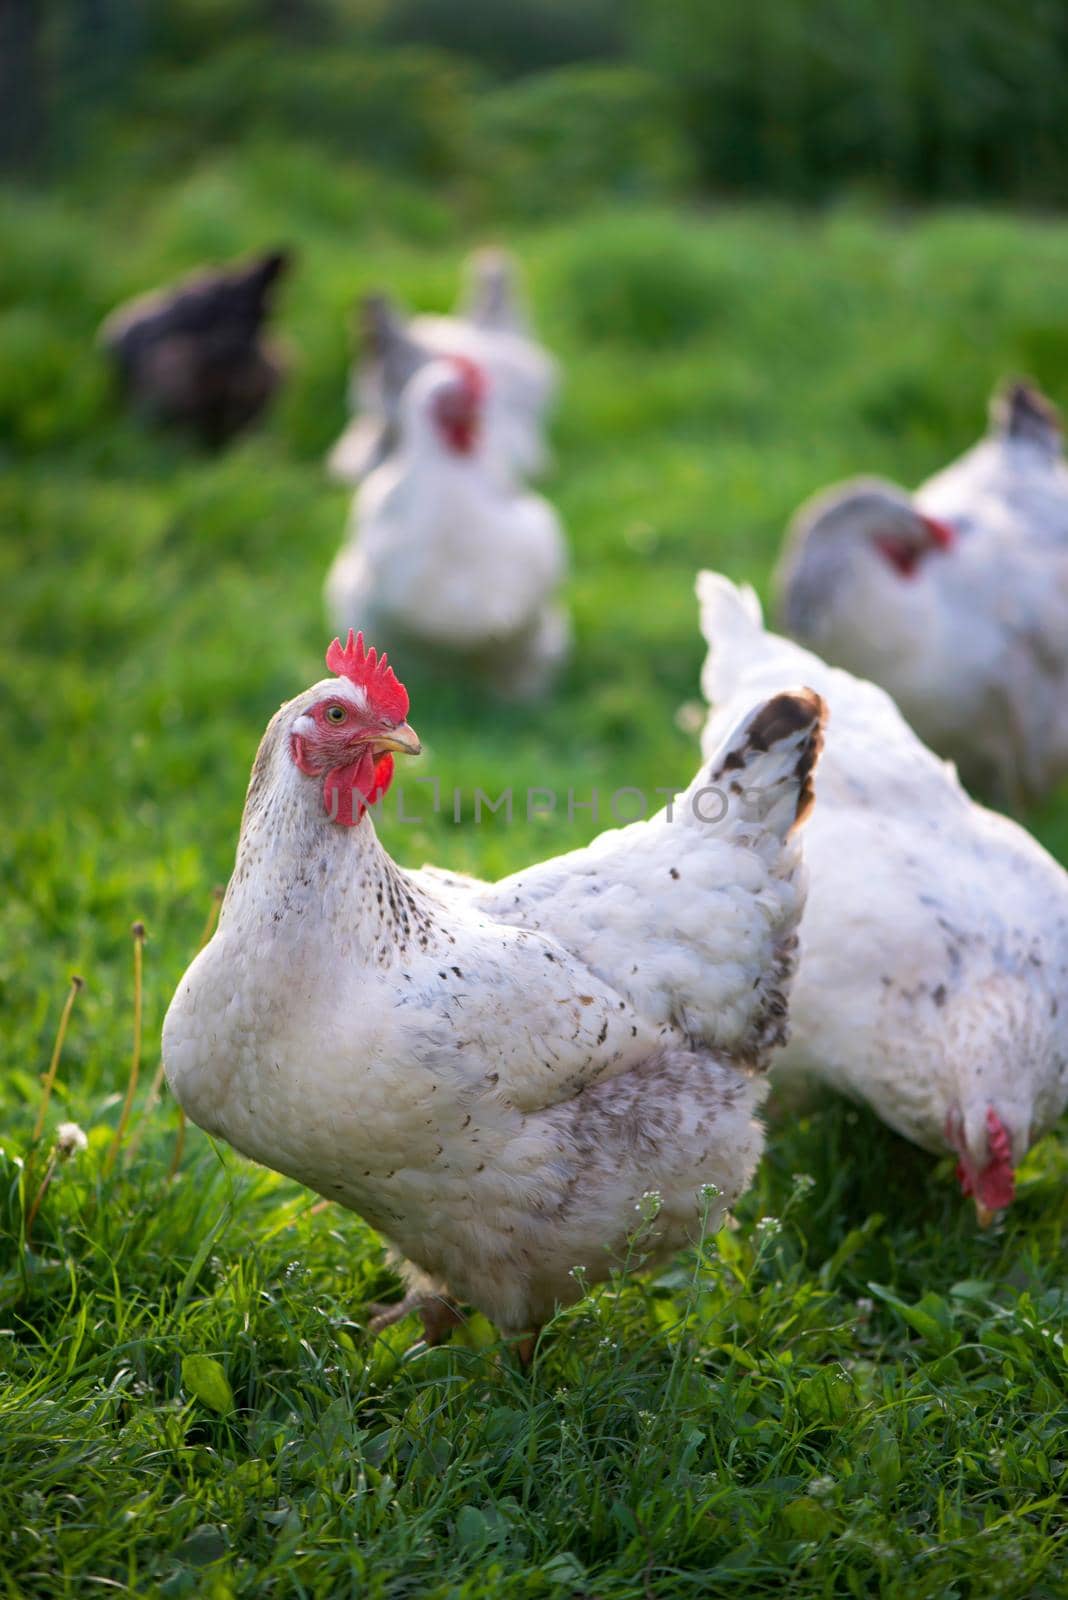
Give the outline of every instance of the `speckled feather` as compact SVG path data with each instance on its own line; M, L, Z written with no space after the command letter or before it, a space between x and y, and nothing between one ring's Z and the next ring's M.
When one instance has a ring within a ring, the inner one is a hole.
M763 629L755 596L715 574L702 574L699 584L703 630L710 646L702 683L713 709L703 741L711 749L745 704L801 677L825 697L830 711L826 750L816 777L816 806L804 839L811 886L800 938L800 965L791 1000L791 1039L773 1061L774 1078L817 1078L869 1104L896 1130L931 1151L947 1150L946 1118L959 1111L972 1159L981 1167L988 1154L987 1110L992 1106L1011 1133L1015 1162L1068 1105L1068 875L1021 827L971 802L950 767L932 754L908 727L886 693Z
M722 1193L712 1219L746 1187L760 1151L762 1080L750 1071L781 1028L792 941L802 899L794 824L818 747L821 708L814 697L799 697L792 719L751 717L725 749L740 758L731 775L760 792L719 829L649 824L644 852L632 832L567 858L558 879L559 927L513 925L479 905L470 882L404 872L382 850L369 815L349 829L329 823L317 788L290 761L287 731L316 699L339 688L333 679L282 707L265 735L252 775L235 868L215 936L182 979L164 1025L164 1058L169 1082L193 1120L247 1154L363 1214L411 1264L415 1280L477 1305L507 1330L529 1328L578 1291L570 1268L583 1265L594 1282L623 1254L644 1191L663 1196L655 1243L661 1253L679 1247L699 1224L699 1185L713 1182ZM712 930L705 960L723 964L725 1025L716 1023L717 980L706 980L694 953L703 922ZM615 894L621 914L616 959L609 960L599 904ZM598 931L585 930L566 878L574 877ZM631 910L638 877L645 900L640 922ZM686 873L675 880L667 864L673 847ZM592 937L600 959L583 958Z
M911 726L940 754L958 761L966 780L994 790L1010 807L1041 795L1068 773L1068 475L1056 413L1042 394L1019 382L992 397L992 430L978 444L910 494L876 480L856 480L816 496L795 518L779 566L785 630L829 661L877 682L890 692ZM904 578L880 556L870 536L883 518L916 519L919 513L955 530L953 549L929 554Z
M396 449L402 392L414 373L430 361L457 355L476 361L490 376L495 394L492 433L493 455L509 478L538 476L549 460L543 430L558 387L558 371L552 358L531 335L528 320L516 299L513 264L499 253L480 252L467 263L468 285L456 316L423 315L407 318L384 296L371 296L364 302L365 357L352 375L351 390L354 417L329 454L329 471L339 481L356 486Z
M478 437L468 454L450 452L433 420L436 403L458 379L452 362L435 362L419 371L407 387L400 406L400 449L369 476L355 498L347 535L326 579L327 610L337 628L360 627L396 654L417 648L462 658L484 658L489 681L506 693L536 693L568 651L569 634L557 594L567 568L567 551L559 519L544 498L499 479L488 460L486 437Z

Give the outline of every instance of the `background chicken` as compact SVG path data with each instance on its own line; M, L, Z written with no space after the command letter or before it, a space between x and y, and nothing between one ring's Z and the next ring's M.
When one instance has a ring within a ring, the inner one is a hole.
M533 337L519 290L515 262L503 251L476 252L467 262L461 302L454 316L425 314L408 318L383 294L365 297L361 310L363 355L353 374L351 389L353 419L329 455L328 470L338 480L355 486L390 454L397 442L401 399L405 385L422 365L445 356L460 356L478 363L493 379L496 413L491 449L503 473L521 478L539 475L546 465L545 423L558 387L556 364Z
M705 1184L717 1186L711 1221L745 1188L761 1149L759 1070L781 1038L803 894L795 823L808 812L823 706L809 690L777 694L746 713L674 809L492 887L399 869L381 847L366 805L389 787L394 751L418 752L405 692L384 661L351 637L328 651L329 677L282 707L267 729L252 772L235 867L215 936L184 976L164 1023L164 1058L171 1087L194 1121L239 1149L364 1215L410 1262L413 1293L476 1304L506 1332L533 1329L581 1291L573 1267L602 1280L623 1253L645 1191L661 1195L650 1248L664 1255L697 1233ZM713 794L724 804L704 822Z
M136 406L158 421L190 427L208 447L218 447L257 418L271 401L284 373L281 357L263 338L276 284L289 266L289 254L278 250L247 264L202 272L178 285L142 296L113 312L102 326L100 340L113 360L126 393Z
M571 629L557 595L566 571L566 546L556 514L543 498L498 479L488 455L493 395L482 370L463 360L443 360L420 368L407 386L401 403L398 450L370 475L356 495L347 539L326 579L327 608L333 623L343 632L350 626L364 627L392 649L403 647L442 657L454 668L461 664L504 696L524 697L542 692L567 654Z
M891 484L864 478L829 490L802 508L792 526L777 577L785 629L833 662L872 679L890 691L907 720L938 753L956 759L969 782L991 788L1000 800L1014 805L1039 796L1068 773L1068 479L1055 412L1042 395L1023 383L993 397L991 435L911 495Z
M506 251L495 247L473 251L464 264L461 292L455 315L473 326L489 331L513 334L528 339L533 339L533 330L515 259Z
M1068 875L1022 828L970 801L949 765L936 758L909 729L886 693L763 629L756 596L706 572L699 578L702 629L710 646L702 684L712 707L702 743L710 752L745 704L798 680L810 683L828 701L829 723L813 821L805 836L810 886L791 1010L791 1039L772 1064L781 1080L810 1076L871 1105L890 1126L925 1149L955 1152L963 1192L973 1196L982 1218L1012 1202L1015 1166L1068 1103Z

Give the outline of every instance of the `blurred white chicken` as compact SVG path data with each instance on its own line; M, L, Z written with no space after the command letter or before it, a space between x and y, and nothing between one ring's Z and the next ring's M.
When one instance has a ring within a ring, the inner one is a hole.
M353 418L328 457L328 469L335 480L355 486L390 454L397 442L401 395L413 375L427 362L447 356L466 357L481 366L493 380L494 406L488 441L490 455L509 478L529 478L542 472L549 460L543 431L559 385L555 362L533 338L519 288L515 263L505 252L487 250L472 255L465 268L465 290L454 316L422 314L407 320L385 295L366 296L362 306L364 357L354 371L350 389Z
M193 1120L250 1156L362 1214L407 1259L413 1294L395 1313L419 1303L431 1339L444 1333L457 1301L475 1304L508 1333L533 1330L581 1292L582 1267L591 1283L609 1276L647 1212L642 1250L659 1259L697 1236L705 1208L712 1227L748 1183L762 1146L760 1069L782 1037L803 892L798 824L808 812L824 708L809 690L778 694L747 709L720 749L671 809L493 886L398 868L382 848L366 806L389 788L395 752L418 753L405 691L385 662L351 636L326 654L333 673L282 707L268 726L252 771L235 866L215 935L182 979L164 1022L163 1055L170 1087Z
M870 678L888 690L913 728L938 752L957 761L966 778L1012 806L1039 797L1068 773L1068 477L1056 415L1048 401L1030 386L1018 382L993 397L990 435L912 494L880 480L862 479L828 490L803 507L793 522L777 576L785 630L836 664Z
M556 513L543 498L499 479L488 460L484 421L492 401L484 372L466 359L450 358L421 367L406 387L400 405L398 449L366 479L355 498L348 536L326 579L326 600L331 623L344 633L350 626L365 629L389 647L428 652L482 679L504 697L527 698L543 692L566 657L570 640L569 620L557 596L567 569L566 546Z
M702 743L710 751L744 705L799 680L813 686L829 706L828 734L816 784L817 801L805 841L810 884L791 1008L790 1041L773 1062L773 1079L815 1078L869 1105L893 1128L926 1150L955 1152L963 1192L974 1197L981 1221L1012 1202L1015 1167L1068 1103L1068 874L1017 824L970 801L953 772L911 732L886 693L763 629L756 595L705 572L698 580L702 630L710 647L703 674L703 690L712 707Z

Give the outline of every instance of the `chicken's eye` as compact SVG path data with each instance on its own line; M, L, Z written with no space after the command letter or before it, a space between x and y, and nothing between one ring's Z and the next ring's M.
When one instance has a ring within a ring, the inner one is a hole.
M330 705L325 712L326 719L336 724L341 723L346 720L347 713L341 706L335 705Z

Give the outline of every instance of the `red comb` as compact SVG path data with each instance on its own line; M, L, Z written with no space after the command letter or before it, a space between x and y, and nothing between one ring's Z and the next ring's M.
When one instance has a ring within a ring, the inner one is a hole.
M989 1107L986 1114L986 1124L988 1132L988 1146L992 1159L1000 1164L1012 1166L1012 1144L1010 1136L994 1109Z
M350 627L345 647L337 637L329 647L326 656L326 664L329 670L366 690L369 703L377 713L396 722L405 721L409 707L409 695L389 666L385 652L378 656L374 648L366 651L362 632L356 635Z
M481 401L485 395L487 384L486 373L480 365L467 356L454 354L449 357L450 361L459 371L469 391L476 401Z

